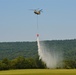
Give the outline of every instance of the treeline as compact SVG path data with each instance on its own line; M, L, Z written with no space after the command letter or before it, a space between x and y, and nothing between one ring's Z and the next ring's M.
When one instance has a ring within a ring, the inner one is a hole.
M4 70L17 69L46 69L47 68L45 63L44 65L44 62L43 62L37 58L35 59L31 58L17 57L17 58L10 60L6 58L4 58L4 59L0 61L0 70ZM72 60L65 60L61 63L63 63L63 66L61 67L55 67L58 69L62 69L60 68L65 69L76 69L76 61Z
M6 58L4 58L4 59L0 61L0 70L4 70L15 69L42 69L46 68L46 66L42 61L37 58L36 59L30 58L18 57L18 58L11 60L10 60Z
M73 59L69 60L64 60L63 63L63 69L76 69L76 60L71 60Z

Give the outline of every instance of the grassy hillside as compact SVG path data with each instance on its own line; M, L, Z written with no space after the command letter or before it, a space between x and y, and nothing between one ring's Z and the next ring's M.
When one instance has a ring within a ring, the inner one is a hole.
M23 56L28 58L29 57L33 57L33 58L37 56L37 42L1 42L0 45L0 59L7 58L11 59L15 58L19 56ZM71 59L76 60L76 40L75 39L73 40L57 40L47 41L43 41L46 45L48 47L51 49L53 49L53 48L57 50L61 50L63 53L65 59Z

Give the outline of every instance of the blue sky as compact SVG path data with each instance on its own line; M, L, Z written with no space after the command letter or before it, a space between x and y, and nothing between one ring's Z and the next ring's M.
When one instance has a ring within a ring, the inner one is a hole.
M4 42L19 41L36 41L37 27L37 15L34 14L33 11L28 10L31 9L36 9L38 8L43 9L43 12L38 16L39 30L38 29L40 36L40 40L54 40L71 39L75 39L76 37L76 0L0 0L0 42Z

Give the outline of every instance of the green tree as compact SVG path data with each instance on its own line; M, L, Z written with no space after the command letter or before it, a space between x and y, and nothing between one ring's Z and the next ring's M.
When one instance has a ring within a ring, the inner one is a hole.
M46 68L46 64L43 62L41 61L43 60L39 59L39 55L36 59L37 68L43 69Z
M6 58L5 57L2 61L2 66L3 64L4 69L10 69L10 61Z
M25 67L25 58L23 57L19 57L17 58L16 58L14 67L15 65L17 69L24 69Z

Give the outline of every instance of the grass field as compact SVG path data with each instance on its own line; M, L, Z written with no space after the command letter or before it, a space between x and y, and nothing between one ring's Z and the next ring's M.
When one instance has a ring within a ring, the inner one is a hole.
M65 69L27 69L25 70L12 70L4 71L0 71L0 75L76 75L76 70L74 69L67 69L69 70Z

